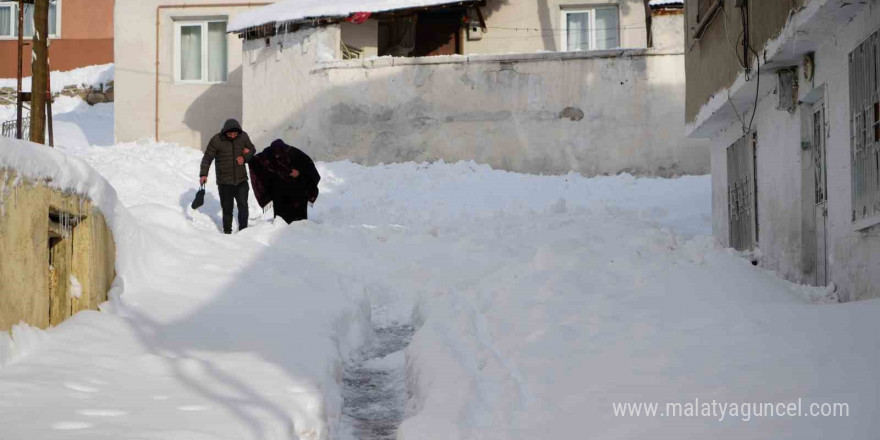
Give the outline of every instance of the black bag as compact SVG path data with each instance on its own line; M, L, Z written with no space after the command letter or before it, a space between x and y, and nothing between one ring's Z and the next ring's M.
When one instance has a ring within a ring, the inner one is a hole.
M201 185L199 190L196 194L191 206L192 209L196 210L200 208L204 204L205 194L205 189L204 185Z

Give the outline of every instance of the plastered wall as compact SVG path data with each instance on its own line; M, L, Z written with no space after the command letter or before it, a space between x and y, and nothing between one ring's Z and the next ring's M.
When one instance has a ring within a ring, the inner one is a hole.
M158 5L187 6L160 10L159 15L160 26L158 47L159 75L158 140L204 149L210 138L220 130L224 121L229 118L242 118L241 68L241 40L234 34L228 35L228 81L221 83L207 84L177 83L173 74L177 61L174 55L174 24L176 20L227 19L252 7L222 6L223 2L207 0L182 1L138 0L117 2L115 18L116 37L115 42L116 75L115 92L115 134L117 143L156 138L156 18ZM218 7L198 7L199 4L218 4Z
M263 40L246 42L244 72L244 123L257 145L263 147L278 137L295 144L320 160L347 159L367 164L444 159L448 161L473 160L501 169L538 174L575 172L592 175L628 172L644 175L702 174L708 172L710 154L705 141L684 139L683 55L677 53L640 50L582 53L549 53L517 55L411 58L396 58L330 63L320 62L338 46L339 28L327 27L273 38L268 47Z
M850 92L848 58L850 52L862 41L880 28L880 8L868 8L854 20L841 26L815 53L815 74L812 80L805 80L800 70L799 106L792 112L777 109L778 97L774 91L762 97L759 103L754 125L758 138L757 162L759 242L764 266L795 282L813 284L816 280L814 187L811 150L803 150L803 142L811 143L809 116L814 104L820 100L824 102L826 118L828 223L827 236L828 280L833 284L842 300L849 301L880 297L880 226L857 230L852 220L852 171L850 133ZM713 227L717 240L724 245L729 245L728 234L726 149L742 132L740 121L733 120L727 129L720 132L712 140L713 207Z
M115 244L102 214L86 200L76 195L66 194L38 183L16 180L14 172L0 169L0 247L0 331L6 331L21 321L42 328L58 324L73 314L83 310L97 310L99 304L107 300L107 294L115 277ZM71 275L81 284L81 296L77 299L72 288ZM70 214L74 221L63 221L64 214ZM61 228L51 226L54 220L60 220Z

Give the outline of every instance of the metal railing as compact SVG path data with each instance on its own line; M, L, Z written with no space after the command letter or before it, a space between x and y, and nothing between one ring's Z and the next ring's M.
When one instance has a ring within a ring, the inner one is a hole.
M9 121L2 122L2 137L16 138L16 120ZM24 117L22 120L22 136L27 139L30 129L30 117Z

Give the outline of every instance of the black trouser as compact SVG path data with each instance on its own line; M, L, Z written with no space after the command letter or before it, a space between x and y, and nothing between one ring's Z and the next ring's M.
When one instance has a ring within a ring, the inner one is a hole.
M239 231L247 228L248 218L249 214L248 207L248 202L249 186L248 182L243 182L237 185L231 185L219 184L218 187L222 211L223 225L223 232L227 234L232 234L233 203L237 204L238 210L238 215Z

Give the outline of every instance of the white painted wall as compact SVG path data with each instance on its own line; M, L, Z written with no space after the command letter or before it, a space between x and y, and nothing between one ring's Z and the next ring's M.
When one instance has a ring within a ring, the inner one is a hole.
M328 56L339 37L338 28L327 28L274 38L268 48L262 40L245 43L244 88L244 122L254 140L263 147L277 137L299 146L320 160L348 159L367 164L443 159L447 161L474 160L502 169L532 173L562 173L574 171L589 175L628 172L659 175L702 174L710 169L707 142L684 139L684 112L683 55L642 50L595 53L550 53L519 55L380 59L318 64L319 55ZM566 112L578 115L573 121Z
M645 48L647 43L644 5L642 0L487 0L487 6L483 8L485 20L490 28L480 41L464 41L463 49L465 54L507 53L564 50L562 12L563 8L586 8L598 6L616 5L620 13L620 39L622 48Z
M219 130L226 118L241 118L241 40L235 35L228 35L228 63L229 81L221 84L176 84L172 73L174 66L174 21L178 19L231 17L250 8L244 7L197 7L198 4L217 3L211 0L139 0L117 2L115 10L115 61L116 67L115 90L115 133L117 142L123 142L155 137L156 12L160 4L189 5L184 9L165 9L160 12L159 69L160 76L159 95L159 139L203 149L210 137Z
M676 13L655 14L652 18L652 26L653 48L659 50L680 50L683 48L685 39L684 30L684 12Z
M815 53L816 75L810 84L801 77L799 96L802 101L812 101L814 96L824 97L828 130L827 147L828 185L828 251L829 279L836 285L843 301L880 297L880 226L859 232L854 228L851 215L852 201L848 54L863 40L880 28L880 8L866 7L863 13L828 37ZM758 134L758 189L760 244L764 265L790 280L805 283L814 283L814 261L808 241L816 234L812 229L812 175L803 172L803 167L810 171L810 153L801 151L802 130L808 129L799 110L794 114L775 110L778 97L771 93L760 100L754 126ZM726 148L742 133L740 121L732 119L728 128L716 134L712 141L713 205L713 227L717 240L724 245L728 245ZM808 111L811 105L805 103L802 111ZM773 76L764 76L762 81L773 80Z

